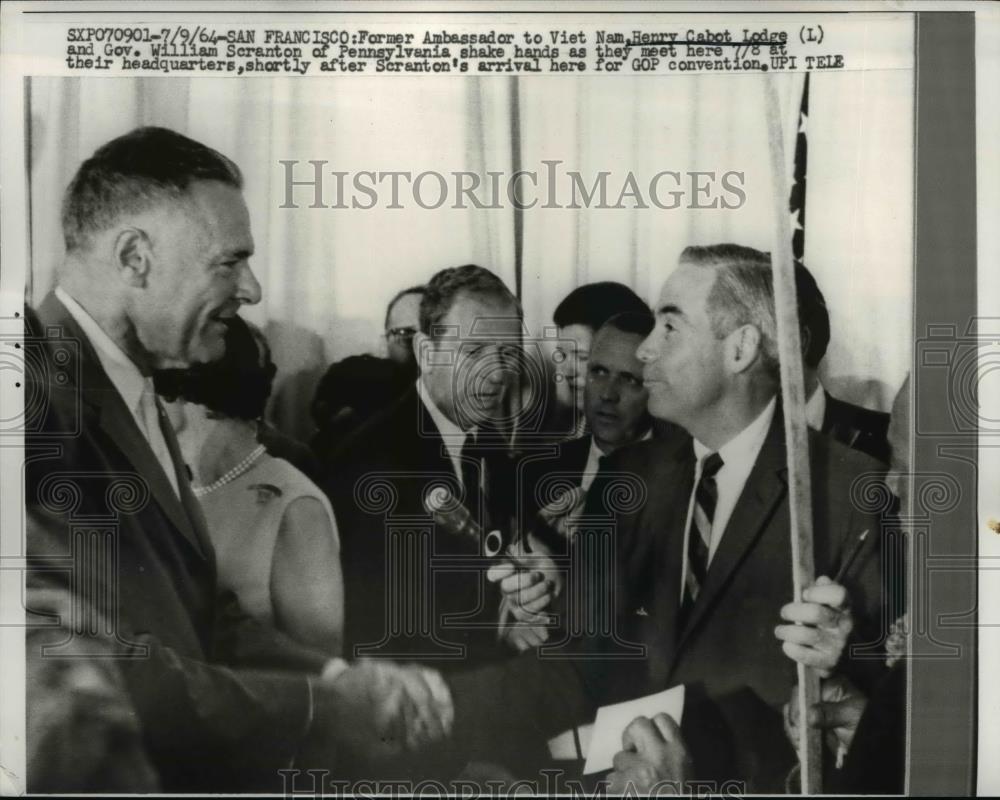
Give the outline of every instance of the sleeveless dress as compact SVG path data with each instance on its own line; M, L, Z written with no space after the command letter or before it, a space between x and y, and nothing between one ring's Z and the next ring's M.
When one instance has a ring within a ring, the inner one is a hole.
M249 470L231 482L199 498L207 520L209 532L216 551L219 584L235 592L244 611L261 621L274 625L275 616L270 584L275 547L281 522L287 508L296 499L307 497L319 501L327 512L333 533L335 553L339 559L340 541L332 508L325 494L303 473L286 461L264 453ZM341 641L343 632L343 603L334 626ZM342 575L338 595L343 598ZM331 574L330 580L339 579Z

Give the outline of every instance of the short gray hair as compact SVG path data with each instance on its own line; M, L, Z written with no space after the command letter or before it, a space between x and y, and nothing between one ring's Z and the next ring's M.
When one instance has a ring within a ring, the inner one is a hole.
M706 304L714 334L721 339L743 325L754 325L761 334L760 350L763 368L768 376L775 380L780 380L773 284L770 254L751 248L733 244L721 244L708 246L688 246L681 254L680 263L713 268L716 276Z
M164 201L181 199L195 181L217 181L240 190L243 182L239 168L228 158L208 146L168 129L157 127L142 127L108 142L81 165L65 192L62 209L62 226L67 253L84 248L92 235L113 225L122 214L143 210Z

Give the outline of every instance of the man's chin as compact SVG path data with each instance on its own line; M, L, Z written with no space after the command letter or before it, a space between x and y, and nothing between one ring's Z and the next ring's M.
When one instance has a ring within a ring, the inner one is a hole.
M678 413L678 409L670 403L664 402L656 402L651 398L647 406L649 414L652 418L671 423L680 424L677 419Z
M617 425L611 426L596 419L591 426L592 431L597 438L603 441L619 444L625 437L621 428Z

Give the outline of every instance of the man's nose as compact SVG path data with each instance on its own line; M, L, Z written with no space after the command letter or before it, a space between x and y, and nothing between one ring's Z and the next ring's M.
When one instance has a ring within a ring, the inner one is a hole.
M509 374L508 370L503 366L502 362L498 360L484 374L484 378L491 384L495 386L500 386L504 384Z
M620 398L620 393L617 381L613 379L606 381L601 390L600 396L603 401L611 403L616 403Z
M638 359L645 363L649 363L656 359L656 347L653 341L654 335L656 333L655 329L640 344L637 349L636 354Z
M236 296L241 303L254 305L260 302L262 295L261 287L248 263L244 263L239 273Z

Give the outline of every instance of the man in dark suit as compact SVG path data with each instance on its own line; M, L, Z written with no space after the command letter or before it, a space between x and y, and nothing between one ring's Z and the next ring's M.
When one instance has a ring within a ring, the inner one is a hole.
M526 655L509 667L449 678L456 701L456 731L471 746L497 748L471 721L501 715L505 722L525 715L534 721L517 735L526 747L567 727L587 721L597 707L685 683L688 699L682 727L693 756L695 778L744 781L748 791L780 789L793 755L782 737L781 709L795 682L795 669L773 637L781 608L792 598L790 529L784 432L780 405L773 297L769 259L761 252L733 245L688 248L662 290L656 310L657 326L638 350L652 415L681 425L688 434L624 447L610 458L608 474L630 474L644 485L643 502L624 501L613 514L614 554L611 596L591 599L612 609L610 635L583 638L575 664ZM878 532L877 520L852 504L851 486L856 476L878 468L874 461L814 433L809 437L816 573L834 575L865 531ZM868 642L881 600L876 537L870 535L842 581L855 604L856 631ZM877 667L847 659L841 668L866 684ZM588 494L595 497L605 493L600 476ZM627 659L627 643L642 645ZM576 541L591 534L581 529Z
M595 333L610 317L627 312L644 313L649 310L647 305L629 286L613 281L602 281L577 286L559 302L552 315L560 342L556 354L556 378L561 388L557 392L548 425L552 431L559 429L559 417L568 415L574 427L569 433L570 438L577 438L587 432L584 402L584 392L588 371L587 366ZM569 408L559 408L563 404L568 404Z
M445 487L484 532L496 529L508 535L513 528L512 473L506 440L500 433L507 394L520 353L522 324L519 304L499 278L482 267L470 265L439 271L426 286L420 308L420 327L413 342L421 372L412 390L370 420L334 456L328 488L341 529L346 601L345 639L350 653L425 661L447 669L497 657L506 651L495 641L500 602L484 574L487 565L481 540L433 523L424 504L430 490Z
M526 465L524 482L527 520L542 505L533 488L544 494L546 476L558 476L560 486L578 486L585 490L591 485L602 459L617 449L649 436L652 420L646 408L648 395L642 383L642 365L635 354L637 348L653 328L654 322L651 312L631 311L613 316L596 331L590 345L586 366L583 407L588 431L585 435L559 443L551 457L531 459Z
M647 410L648 394L642 383L642 365L635 352L654 327L654 319L650 311L616 314L597 330L591 343L584 394L584 408L589 434L557 444L550 456L536 455L526 461L521 477L520 530L535 532L529 539L534 569L518 571L508 560L490 568L489 579L498 582L516 622L505 629L505 637L519 650L540 644L550 638L538 615L561 593L561 580L553 562L544 560L545 555L565 556L572 527L583 508L584 497L602 466L613 452L650 436L652 420Z
M829 315L825 299L814 277L802 263L798 262L796 266L797 297L803 338L807 424L852 448L868 454L887 465L889 461L888 429L890 416L886 413L865 408L834 397L823 386L818 377L819 366L826 353L831 334Z
M383 665L350 665L301 647L243 615L232 595L219 592L214 553L172 430L152 389L151 370L213 360L223 353L224 318L260 298L260 287L248 264L253 247L239 169L229 159L199 143L163 128L141 128L106 144L79 168L62 203L66 256L58 274L59 285L28 319L38 360L27 387L39 405L26 441L25 503L28 520L28 606L35 590L53 588L69 591L79 616L67 624L83 639L91 630L114 642L124 683L140 720L145 747L165 792L275 790L283 786L278 770L310 752L326 768L348 764L352 754L378 748L383 736L392 742L388 750L440 734L449 709L437 675ZM433 727L425 738L412 724L398 724L414 713ZM61 786L60 777L49 774L46 786ZM106 788L97 776L91 790ZM42 655L59 657L58 647Z

